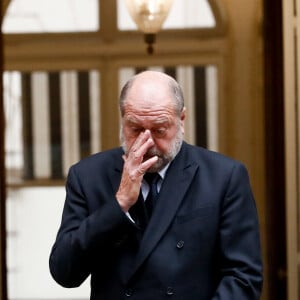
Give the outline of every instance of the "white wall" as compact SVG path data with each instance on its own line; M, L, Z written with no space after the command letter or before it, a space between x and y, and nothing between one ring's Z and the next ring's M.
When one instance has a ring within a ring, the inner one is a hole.
M74 289L66 289L59 286L52 278L49 271L48 262L50 251L57 232L61 217L65 194L63 187L32 187L30 188L24 188L8 190L7 211L7 224L8 236L7 243L8 265L8 287L9 299L89 299L89 279L81 287Z

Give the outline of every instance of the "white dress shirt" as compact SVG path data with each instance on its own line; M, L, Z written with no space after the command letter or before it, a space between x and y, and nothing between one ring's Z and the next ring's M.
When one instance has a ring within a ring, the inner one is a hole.
M160 191L162 184L163 181L165 177L167 171L170 164L169 162L163 169L158 172L158 173L160 176L160 178L157 183L157 188L158 192ZM147 198L148 192L149 194L150 187L146 180L144 179L142 180L141 189L144 200L144 202ZM133 222L135 223L133 219L131 217L129 213L130 212L126 212L127 217Z

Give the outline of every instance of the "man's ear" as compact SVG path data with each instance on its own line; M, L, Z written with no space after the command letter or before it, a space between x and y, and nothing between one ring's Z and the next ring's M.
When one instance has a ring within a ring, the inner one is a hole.
M186 107L183 107L180 117L180 118L182 133L184 133L184 122L186 118Z

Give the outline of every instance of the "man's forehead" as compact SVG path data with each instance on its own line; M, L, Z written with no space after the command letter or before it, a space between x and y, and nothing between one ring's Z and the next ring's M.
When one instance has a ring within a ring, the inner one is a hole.
M127 96L138 101L141 99L150 97L153 99L165 98L169 98L171 97L169 85L165 78L163 79L165 80L157 80L157 78L146 78L148 79L141 78L137 78L129 89L127 93Z
M167 115L151 116L146 116L140 117L142 116L136 116L132 114L125 114L124 116L124 120L129 123L136 124L140 123L147 120L151 121L151 123L156 124L161 124L166 123L170 121L170 119Z

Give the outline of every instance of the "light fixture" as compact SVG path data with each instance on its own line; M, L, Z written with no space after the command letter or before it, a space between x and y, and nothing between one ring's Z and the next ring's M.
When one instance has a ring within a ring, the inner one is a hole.
M163 24L169 13L173 0L126 0L127 8L133 20L136 24L139 30L144 33L144 40L148 45L147 50L149 54L153 54L153 45L155 42L155 38L156 34L161 28Z

